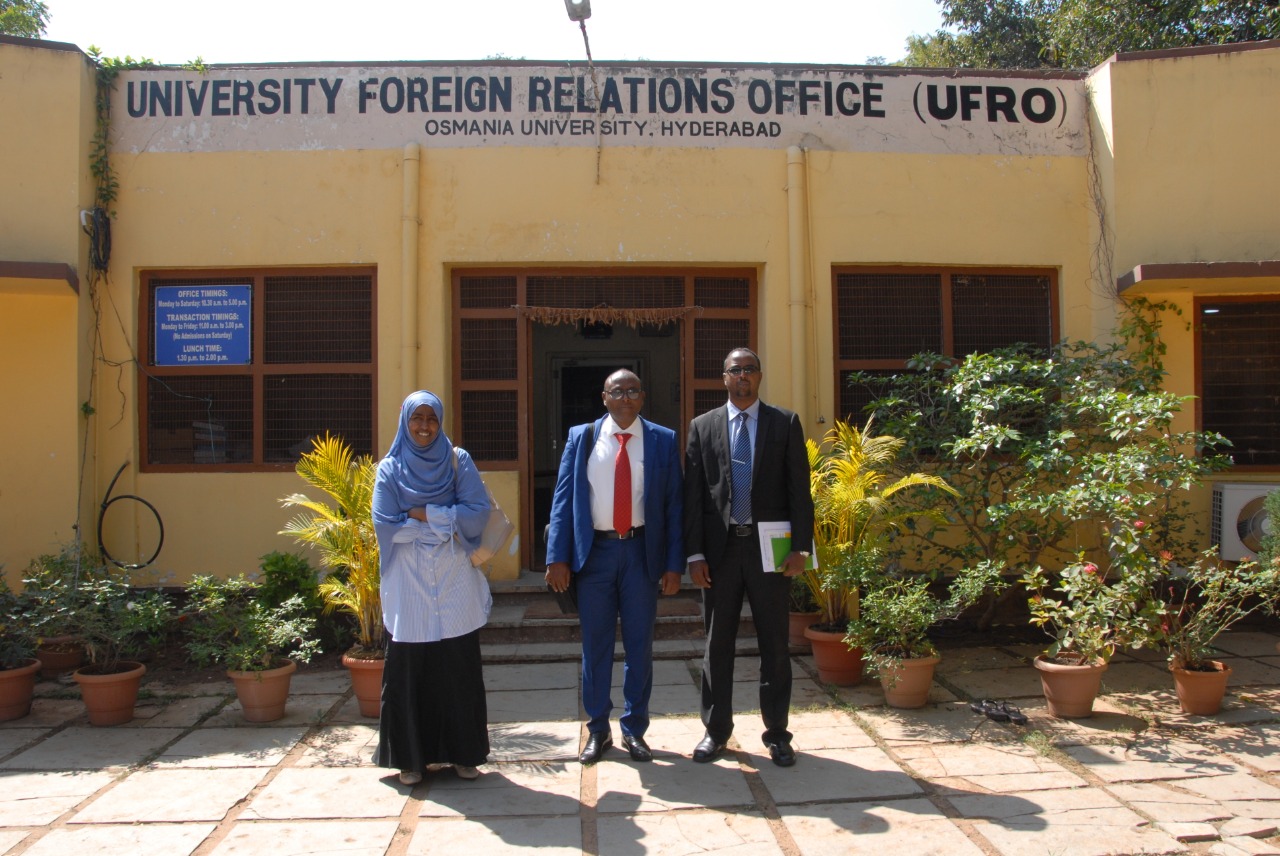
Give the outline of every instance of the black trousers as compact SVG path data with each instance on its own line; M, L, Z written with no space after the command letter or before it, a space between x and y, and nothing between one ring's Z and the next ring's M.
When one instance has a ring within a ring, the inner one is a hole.
M726 742L733 731L732 701L735 646L744 596L751 607L760 653L759 703L765 728L762 738L766 743L789 742L792 736L788 729L792 677L788 641L788 618L790 579L780 573L763 571L758 537L754 533L748 537L731 537L721 561L710 567L711 587L703 591L703 615L707 639L702 671L701 717L708 734L718 742Z

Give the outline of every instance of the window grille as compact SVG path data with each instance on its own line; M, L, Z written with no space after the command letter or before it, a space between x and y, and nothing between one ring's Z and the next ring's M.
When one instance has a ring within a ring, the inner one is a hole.
M493 461L517 461L519 448L517 428L518 396L515 390L500 390L496 391L463 391L461 395L461 436L465 438L464 446L471 455L478 460Z
M722 378L725 359L728 353L736 347L749 347L751 324L750 320L718 319L697 319L693 322L694 334L694 377L698 379L718 380Z
M517 323L515 319L476 319L462 318L459 323L461 332L459 344L461 353L460 374L462 380L516 380L517 370Z
M371 277L347 276L292 276L288 277L266 277L264 298L265 362L274 364L297 363L371 363L372 357Z
M236 271L224 274L143 273L141 313L146 333L145 362L139 367L140 387L145 389L142 442L144 470L246 471L289 468L311 447L311 438L328 433L343 437L357 454L374 454L374 276L370 271L306 271L302 272ZM157 365L156 354L156 289L171 286L192 288L230 285L248 286L251 299L248 310L249 364Z
M849 386L849 374L890 375L907 370L907 361L923 352L959 357L1022 343L1048 349L1057 338L1056 275L1050 271L1017 271L950 269L894 269L846 268L833 271L834 330L836 354L836 398L842 417L859 424L865 421L864 407L878 396L874 388Z
M1219 432L1233 444L1227 451L1238 467L1280 467L1280 300L1202 301L1198 306L1200 370L1200 409L1202 430Z
M706 308L723 308L746 309L750 307L750 291L751 281L744 277L717 277L702 276L694 278L694 304Z

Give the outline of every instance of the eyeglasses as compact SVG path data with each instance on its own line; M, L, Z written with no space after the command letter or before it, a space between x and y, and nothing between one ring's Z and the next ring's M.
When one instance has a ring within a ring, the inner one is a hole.
M606 391L606 395L611 399L616 401L625 398L632 400L637 400L644 394L642 389L635 388L625 389L616 388Z
M753 365L748 365L744 366L733 366L725 369L723 373L733 376L745 375L749 376L760 373L760 367Z

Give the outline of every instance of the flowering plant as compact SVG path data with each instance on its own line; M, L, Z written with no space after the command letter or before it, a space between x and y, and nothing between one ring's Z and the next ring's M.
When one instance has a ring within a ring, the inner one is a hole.
M1195 526L1200 512L1191 506L1189 489L1231 464L1223 452L1230 444L1214 433L1175 430L1185 399L1163 388L1165 347L1159 332L1164 321L1180 312L1177 306L1138 299L1124 302L1127 311L1112 343L1064 342L1049 349L1021 345L957 359L922 353L907 363L912 371L889 374L853 373L849 382L862 393L873 395L876 419L888 432L905 439L904 466L944 477L955 493L913 492L905 500L941 501L951 525L904 527L905 559L918 567L950 571L985 560L1023 571L1035 592L1059 605L1041 602L1038 622L1047 627L1067 622L1057 642L1095 637L1088 647L1104 651L1120 640L1104 629L1110 616L1122 621L1132 607L1123 598L1140 593L1155 572L1150 544L1185 557L1201 547ZM1132 572L1140 576L1117 592L1101 588L1092 574L1083 577L1083 549L1110 587ZM984 597L978 627L987 628L998 613L999 597Z
M1050 574L1038 565L1024 575L1022 582L1029 594L1028 604L1032 624L1046 629L1054 639L1045 654L1057 663L1078 665L1108 662L1117 649L1142 642L1159 608L1151 596L1152 576L1120 569L1110 578L1098 565L1082 556L1056 574Z
M1187 568L1167 568L1167 575L1158 583L1157 594L1162 606L1158 627L1152 635L1155 645L1167 652L1170 667L1198 671L1213 671L1214 640L1232 626L1257 611L1273 612L1280 603L1280 562L1263 565L1252 562L1229 565L1219 560L1210 549Z

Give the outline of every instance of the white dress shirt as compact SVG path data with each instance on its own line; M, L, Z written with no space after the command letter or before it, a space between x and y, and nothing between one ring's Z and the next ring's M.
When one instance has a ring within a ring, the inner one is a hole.
M614 531L613 507L615 462L619 449L619 443L613 434L623 432L610 415L603 422L587 463L587 476L591 494L591 507L594 529ZM644 432L642 419L637 418L624 432L632 435L626 446L631 468L632 500L632 527L644 526L643 488L644 484Z

